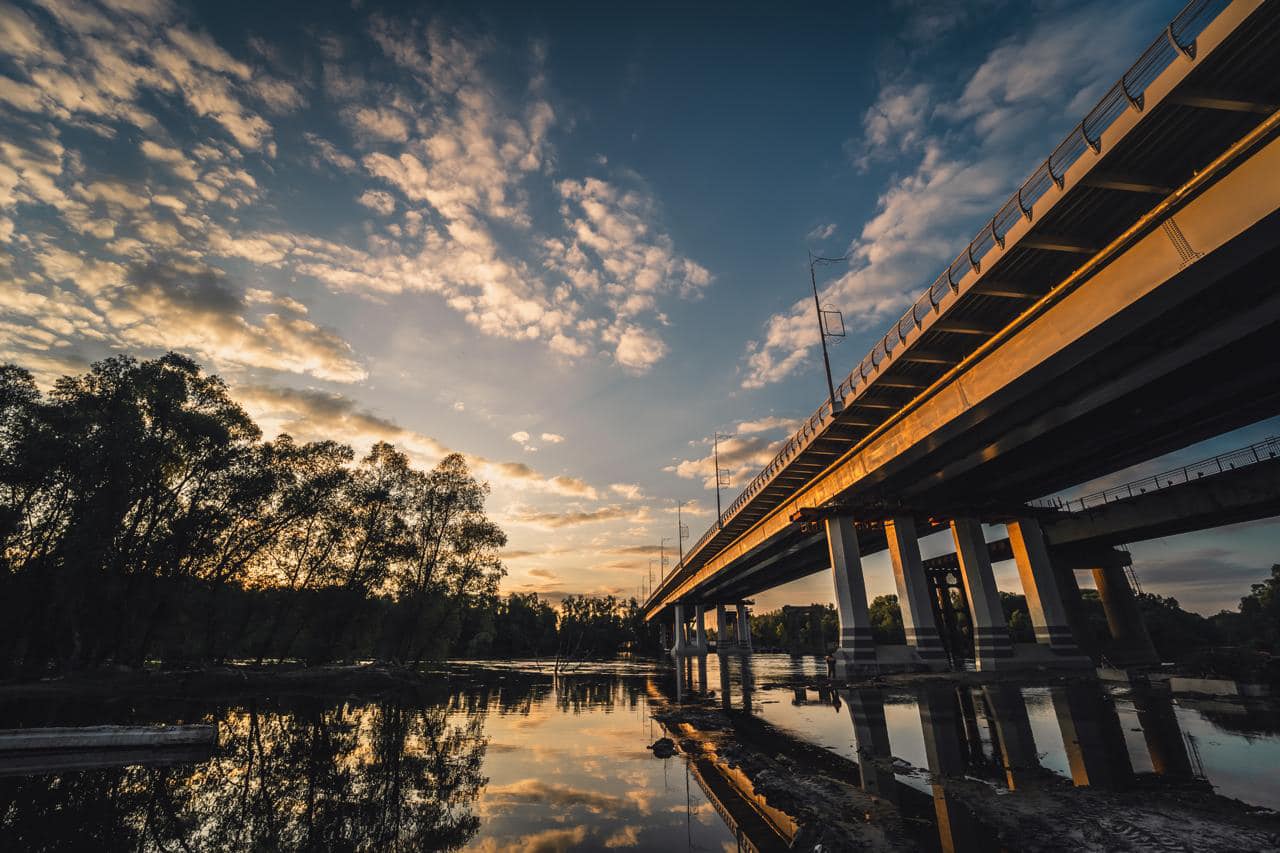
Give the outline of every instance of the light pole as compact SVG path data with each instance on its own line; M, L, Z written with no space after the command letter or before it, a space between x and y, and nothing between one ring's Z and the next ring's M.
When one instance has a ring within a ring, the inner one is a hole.
M841 410L836 400L827 344L827 336L840 338L845 337L843 319L839 311L823 311L819 300L815 269L817 265L827 265L847 260L848 256L837 258L815 257L810 250L808 254L812 289L819 332L829 397L833 415ZM825 318L828 314L833 315L840 325L838 332L831 330L831 323Z
M660 542L660 574L665 580L665 570L666 564L665 551L666 543L670 541L670 538L662 538Z
M718 460L718 443L721 438L730 438L732 435L715 432L713 438L713 454L715 471L716 489L717 521L718 527L723 528L721 516L722 515L720 489L722 485L728 487L730 483L728 469L721 469Z
M681 509L684 501L677 501L677 518L678 536L677 536L679 552L679 565L683 564L684 553L683 550L683 542L689 535L688 527L681 522Z

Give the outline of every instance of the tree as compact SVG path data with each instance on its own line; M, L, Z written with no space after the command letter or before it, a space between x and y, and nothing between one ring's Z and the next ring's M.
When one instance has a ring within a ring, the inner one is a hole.
M1280 564L1273 564L1270 577L1260 583L1252 585L1250 594L1242 598L1239 609L1242 619L1243 634L1255 648L1268 651L1274 654L1280 654Z
M877 644L901 644L906 643L904 625L897 595L878 595L868 607L873 638Z

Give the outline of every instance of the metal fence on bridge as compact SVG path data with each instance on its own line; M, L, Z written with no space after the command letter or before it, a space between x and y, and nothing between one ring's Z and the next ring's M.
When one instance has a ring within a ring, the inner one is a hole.
M1148 492L1183 484L1280 457L1280 436L1273 436L1252 445L1227 452L1199 462L1072 499L1053 497L1033 501L1031 505L1043 508L1067 511L1081 511L1094 507L1139 496Z

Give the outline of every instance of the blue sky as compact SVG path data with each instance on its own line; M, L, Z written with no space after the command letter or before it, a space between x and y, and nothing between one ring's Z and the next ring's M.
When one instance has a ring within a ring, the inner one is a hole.
M360 449L387 437L428 465L449 450L463 451L493 488L492 509L511 537L506 588L547 593L635 591L661 538L675 536L674 500L686 499L693 539L711 520L710 434L733 433L724 450L738 487L824 394L807 291L806 249L852 257L823 280L823 299L844 312L851 334L833 354L841 376L1177 12L1178 3L1033 3L731 4L172 4L156 0L49 1L0 6L0 357L30 367L44 383L112 352L187 351L224 376L265 430L344 439ZM1140 577L1204 610L1231 605L1275 559L1275 526L1262 524L1135 547ZM818 577L760 598L760 606L830 598L827 579ZM1187 459L1276 431L1267 423L1184 453ZM871 592L890 591L887 568L871 560Z

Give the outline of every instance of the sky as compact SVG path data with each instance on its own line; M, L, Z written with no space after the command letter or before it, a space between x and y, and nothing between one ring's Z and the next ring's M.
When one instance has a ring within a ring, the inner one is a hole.
M359 451L389 439L424 467L457 450L492 488L489 509L509 535L504 591L635 594L659 556L676 552L676 504L696 541L715 514L711 435L723 432L721 464L732 472L726 505L824 395L805 252L850 258L823 271L822 303L842 312L849 334L831 353L840 378L1178 12L1179 2L892 2L859 4L515 3L170 3L165 0L22 0L0 4L0 359L30 368L44 386L109 354L187 353L221 376L268 435L343 439ZM1135 566L1144 586L1206 613L1233 606L1279 557L1280 525L1259 523L1134 546ZM1146 464L1137 474L1189 461L1280 432L1274 420ZM832 599L829 578L819 575L757 597L757 609ZM867 558L870 594L893 591L886 559ZM1019 590L1012 565L997 566L1001 588ZM923 544L926 555L951 549L936 536Z

